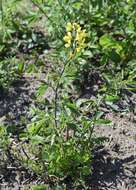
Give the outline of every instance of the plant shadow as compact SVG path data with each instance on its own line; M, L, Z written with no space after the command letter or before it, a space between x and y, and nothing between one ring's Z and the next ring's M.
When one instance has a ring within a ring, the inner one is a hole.
M121 190L131 190L136 188L136 183L135 185L136 179L136 169L134 166L135 163L136 165L136 157L133 155L128 155L130 156L123 158L125 159L121 159L118 157L112 157L111 153L108 151L104 149L101 150L94 153L93 167L93 171L91 176L87 179L87 181L90 185L92 188L92 190L108 190L112 189Z

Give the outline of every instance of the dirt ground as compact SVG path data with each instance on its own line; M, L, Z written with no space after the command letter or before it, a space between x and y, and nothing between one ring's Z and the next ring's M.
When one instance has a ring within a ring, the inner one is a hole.
M106 115L107 118L112 120L112 125L106 126L95 126L95 135L100 136L107 137L107 141L105 142L103 146L97 148L94 152L93 170L93 174L88 179L88 181L93 190L136 190L136 117L134 113L116 113L108 112ZM20 119L25 116L29 122L29 118L28 111L30 106L34 105L34 100L33 98L36 85L33 85L33 81L29 81L27 82L23 80L16 84L15 87L10 89L9 93L0 92L0 114L1 122L3 121L11 125L16 125L15 134L24 127L25 127L26 123L20 123ZM14 190L25 189L24 186L31 183L40 183L40 179L32 173L18 164L15 164L13 158L9 158L8 162L4 164L4 157L0 151L1 156L0 163L0 190ZM19 130L16 130L17 126Z
M95 154L93 166L93 177L92 181L94 189L95 190L136 190L136 119L133 114L112 114L110 113L106 116L113 121L113 125L109 126L102 126L96 127L95 132L98 136L101 135L99 136L107 137L109 140L105 143L103 147L96 151Z

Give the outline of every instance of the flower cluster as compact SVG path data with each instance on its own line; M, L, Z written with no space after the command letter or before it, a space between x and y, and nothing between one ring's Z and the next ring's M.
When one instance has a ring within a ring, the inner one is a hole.
M65 45L66 48L71 48L72 50L72 54L78 53L82 51L81 50L85 48L86 46L85 40L87 36L86 30L82 30L80 25L76 23L69 23L71 22L67 23L66 28L67 33L64 37Z

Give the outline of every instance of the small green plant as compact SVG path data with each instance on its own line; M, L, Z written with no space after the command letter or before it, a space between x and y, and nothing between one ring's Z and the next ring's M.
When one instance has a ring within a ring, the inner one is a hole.
M20 73L19 66L21 66L22 68L23 63L21 63L21 60L17 60L16 58L9 58L11 59L6 59L0 62L0 86L4 88L8 88L7 89L11 86L11 84L19 79L21 75L19 75L23 72L21 71Z
M39 185L41 184L37 185L33 187L32 186L32 190L66 190L66 189L65 185L59 186L61 185L56 184L56 185L51 187L47 185L41 185L43 184Z
M76 79L76 75L78 66L78 60L85 50L87 46L86 42L87 32L77 23L68 23L66 26L66 34L64 37L65 47L62 55L57 53L55 57L56 62L52 66L51 72L47 75L45 80L38 90L37 95L45 111L38 109L32 109L32 121L27 127L26 131L20 135L20 139L25 142L29 142L23 144L23 152L25 149L25 153L24 157L20 158L25 165L42 177L51 180L59 181L61 179L69 177L74 180L81 179L90 174L91 172L92 150L95 144L100 144L102 139L94 138L93 134L94 126L97 124L108 124L111 122L102 118L103 112L99 111L99 107L102 100L99 96L97 100L79 99L70 96L71 90L73 87L73 83ZM45 98L42 99L42 95L47 94L49 89L50 91L51 101ZM88 115L92 113L92 117ZM74 72L71 74L71 69Z
M50 176L54 175L58 178L62 178L68 176L75 178L79 176L83 176L90 173L90 163L92 156L91 151L93 144L91 141L92 129L94 122L83 114L80 109L80 105L76 104L73 100L69 98L67 88L64 87L71 84L71 82L66 75L67 75L68 70L75 62L75 61L79 56L81 52L80 52L84 47L86 34L85 33L78 24L74 23L73 26L71 23L72 29L68 29L67 34L64 38L66 43L66 48L70 48L66 52L64 59L65 59L65 63L63 63L62 68L60 67L58 73L51 73L56 75L54 79L50 81L51 85L45 83L46 87L45 90L52 88L54 95L54 99L51 104L47 103L45 106L46 112L39 111L39 114L34 117L32 123L28 125L27 136L29 140L30 147L29 152L36 157L29 166L40 174ZM39 161L38 163L39 167L37 169L35 159ZM75 47L74 43L78 44ZM77 34L75 33L78 28Z
M6 151L8 146L10 143L10 139L7 132L7 128L4 126L0 126L0 136L1 140L0 145L0 149Z
M36 185L38 186L35 186L31 189L34 190L47 190L47 189L45 185Z

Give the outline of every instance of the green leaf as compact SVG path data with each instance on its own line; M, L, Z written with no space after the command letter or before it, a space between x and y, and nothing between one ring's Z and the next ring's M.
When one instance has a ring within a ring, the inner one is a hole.
M54 144L56 135L54 135L56 134L52 135L51 142L51 146Z
M76 131L77 129L77 125L73 123L67 123L68 128L73 130Z
M70 111L76 114L78 114L78 111L75 103L68 103L67 102L66 107L70 109Z
M113 62L118 63L121 61L121 58L118 53L114 50L113 49L110 53L109 51L109 57Z
M32 143L36 145L37 144L44 144L45 140L44 137L37 135L33 136L31 138Z
M41 98L45 93L48 88L48 86L45 82L44 84L42 84L39 88L36 93L37 98Z
M108 125L112 123L112 121L107 119L99 119L95 121L95 124L98 125Z
M106 34L102 36L101 37L99 41L100 45L105 49L110 50L114 49L117 51L115 52L119 54L122 50L123 48L120 42L116 41L113 37L112 39L112 36Z
M120 97L116 96L107 95L105 99L106 102L113 102L113 103L119 100L119 98Z
M73 7L78 10L81 8L82 4L82 2L77 2L73 4Z
M29 135L33 135L38 134L41 129L45 124L45 119L42 119L42 120L34 122L28 125L28 132L31 134Z
M99 41L100 45L105 48L108 48L109 46L113 46L114 42L113 38L110 36L106 34L102 36L101 37Z
M101 116L105 113L101 111L98 111L95 116L96 121L97 120L101 118Z
M37 185L33 187L32 190L47 190L47 187L44 185Z
M24 68L24 63L22 62L18 64L18 69L19 73L22 73Z

